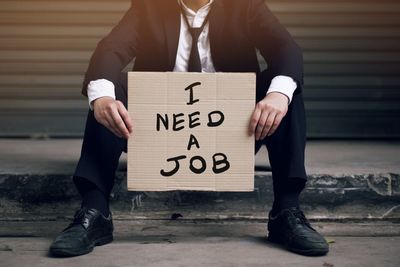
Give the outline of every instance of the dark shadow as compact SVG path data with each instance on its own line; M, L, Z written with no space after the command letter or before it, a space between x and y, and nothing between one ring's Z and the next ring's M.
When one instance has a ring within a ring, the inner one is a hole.
M271 240L270 242L266 236L247 236L246 238L253 241L254 243L258 243L258 244L272 248L276 248L282 250L286 250L286 249L283 245L271 242Z

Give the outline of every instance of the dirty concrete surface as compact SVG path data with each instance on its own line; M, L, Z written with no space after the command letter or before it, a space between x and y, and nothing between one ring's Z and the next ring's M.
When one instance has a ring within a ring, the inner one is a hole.
M9 222L7 227L0 223L0 265L9 267L30 266L41 266L45 267L60 266L64 267L75 266L169 266L173 267L180 266L302 266L308 267L313 266L329 267L336 266L350 267L355 266L370 266L397 267L400 263L400 236L399 225L388 222L366 223L317 223L313 224L325 237L330 242L330 251L327 256L315 257L308 257L294 254L285 250L280 246L268 242L265 237L265 223L234 222L228 223L219 223L159 221L116 221L115 242L104 246L95 248L94 252L83 256L68 258L53 258L48 253L48 248L53 238L66 224L65 222L26 222L18 226L22 222Z

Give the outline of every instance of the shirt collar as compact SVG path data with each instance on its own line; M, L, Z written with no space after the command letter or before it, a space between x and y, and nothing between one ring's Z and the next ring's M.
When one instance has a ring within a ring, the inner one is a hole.
M212 4L215 0L209 0L209 3L208 3L202 7L196 12L191 9L185 4L183 0L177 0L179 5L180 4L181 4L185 13L185 15L190 16L194 16L199 13L202 14L202 13L206 15L210 9L210 8Z

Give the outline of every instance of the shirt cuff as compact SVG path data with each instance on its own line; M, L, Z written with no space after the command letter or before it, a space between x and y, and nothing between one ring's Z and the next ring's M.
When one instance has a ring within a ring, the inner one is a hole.
M92 106L93 101L99 98L104 97L110 97L114 99L115 100L116 99L115 94L115 87L113 83L112 82L105 79L99 79L97 80L91 81L88 85L87 90L89 105L91 110L93 110L93 104Z
M295 91L297 87L297 83L291 77L287 76L280 75L275 77L274 77L271 82L270 86L267 92L267 94L274 92L277 92L283 94L288 97L289 102L287 103L290 104L291 102L293 97L294 91Z

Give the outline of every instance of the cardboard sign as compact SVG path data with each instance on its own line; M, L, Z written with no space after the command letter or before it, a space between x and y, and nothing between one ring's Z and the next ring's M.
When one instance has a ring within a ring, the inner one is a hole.
M212 191L252 191L254 187L254 136L249 136L248 129L250 118L255 105L255 74L247 73L214 73L210 74L198 73L157 72L129 72L128 77L128 110L133 120L134 128L132 137L128 140L128 191L158 191L181 190Z

